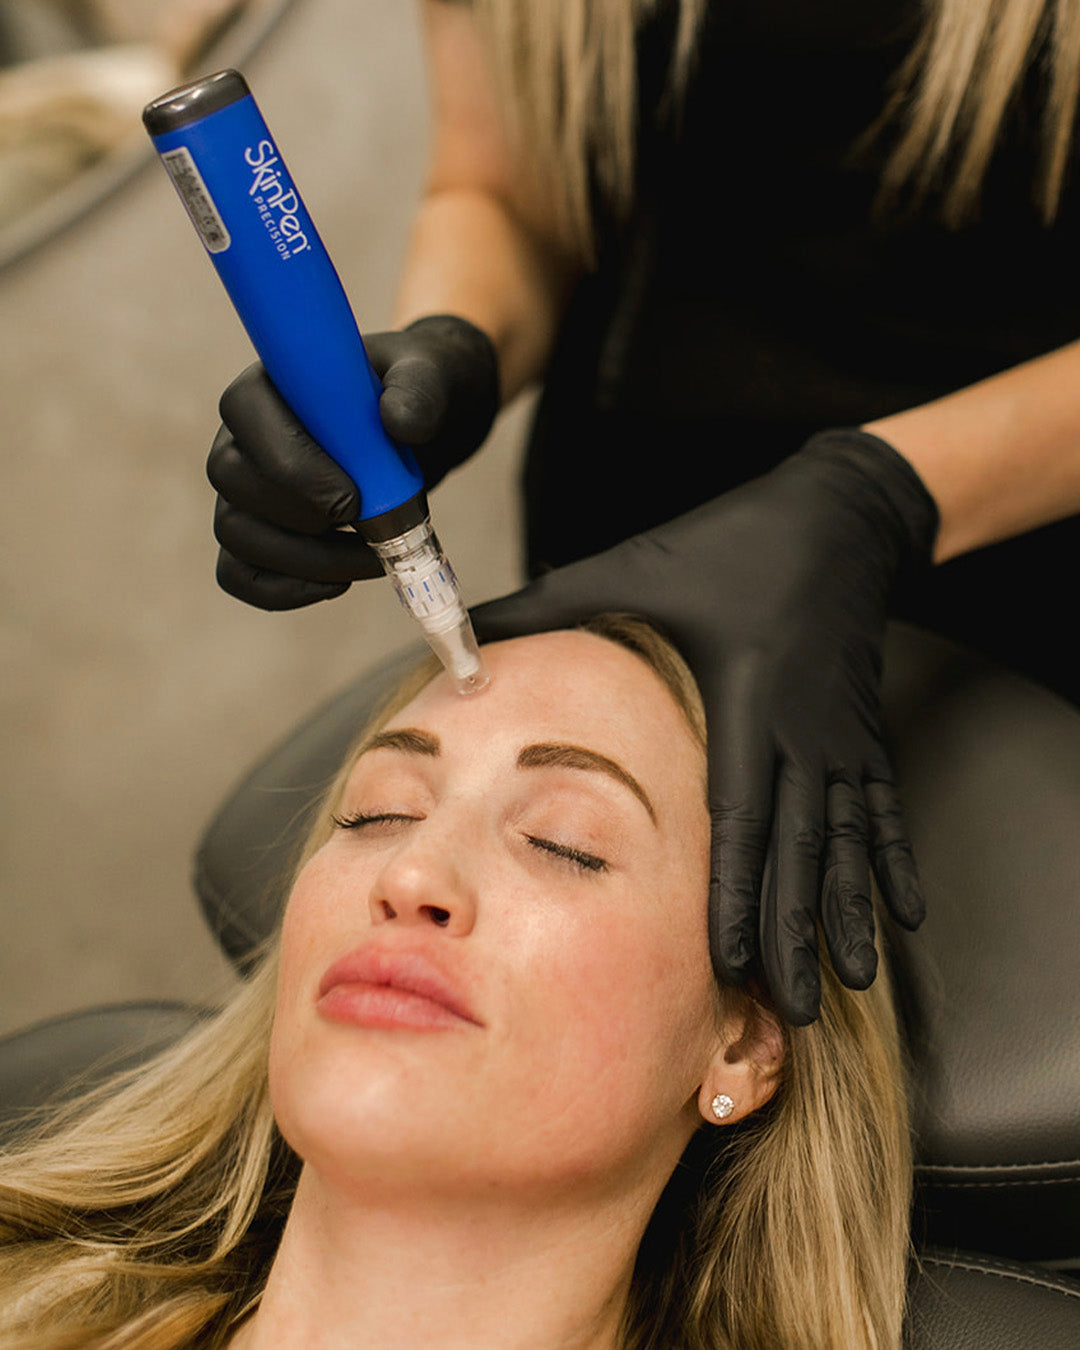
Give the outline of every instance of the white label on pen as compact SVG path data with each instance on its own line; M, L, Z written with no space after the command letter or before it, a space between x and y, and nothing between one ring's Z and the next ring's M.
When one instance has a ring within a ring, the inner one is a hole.
M162 154L162 159L193 222L209 252L216 253L227 250L231 242L230 236L192 156L186 147L181 146Z

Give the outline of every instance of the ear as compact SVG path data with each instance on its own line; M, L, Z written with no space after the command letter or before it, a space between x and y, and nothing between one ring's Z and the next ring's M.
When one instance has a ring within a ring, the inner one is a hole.
M709 1124L736 1124L769 1101L779 1085L785 1054L785 1039L779 1020L773 1012L747 997L740 1013L726 1021L724 1032L698 1092L698 1111Z

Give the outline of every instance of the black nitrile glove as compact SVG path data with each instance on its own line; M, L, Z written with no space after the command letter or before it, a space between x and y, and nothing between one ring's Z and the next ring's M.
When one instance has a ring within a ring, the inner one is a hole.
M382 566L358 534L338 528L354 520L361 509L358 492L348 475L315 443L278 394L258 362L243 372L224 393L219 406L223 422L209 454L206 473L219 493L213 527L220 546L217 581L230 594L264 610L292 609L342 594L353 580L383 575ZM413 448L429 490L483 442L499 407L498 371L494 349L485 333L461 318L441 315L422 318L403 330L369 335L364 341L370 360L385 387L379 403L383 424L393 440Z
M820 991L815 919L820 919L836 973L851 988L868 987L877 971L869 882L871 861L887 908L908 929L920 924L925 909L883 742L879 696L882 645L890 590L901 565L929 563L938 522L936 506L907 460L873 435L850 429L821 432L773 471L595 557L555 570L514 595L481 607L473 616L482 641L569 626L605 611L633 612L655 623L679 648L699 683L707 715L712 854L709 917L710 948L717 977L745 983L757 962L781 1014L795 1025L809 1023L818 1015Z

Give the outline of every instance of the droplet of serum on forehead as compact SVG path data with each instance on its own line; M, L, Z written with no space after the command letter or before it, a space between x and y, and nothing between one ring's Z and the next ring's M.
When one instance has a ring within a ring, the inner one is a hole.
M474 694L480 692L487 687L490 682L490 675L485 666L481 663L477 670L465 676L455 676L455 682L458 692L464 695Z

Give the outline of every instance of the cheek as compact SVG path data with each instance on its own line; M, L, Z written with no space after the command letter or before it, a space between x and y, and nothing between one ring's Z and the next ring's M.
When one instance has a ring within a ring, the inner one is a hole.
M275 1024L275 1034L285 1019L282 1014L302 997L302 984L318 954L318 932L326 925L319 920L326 904L324 887L319 885L319 859L317 855L301 872L288 899L281 930L278 996L278 1014Z
M341 952L353 934L359 934L367 927L368 913L364 898L364 877L355 865L343 866L335 841L331 841L309 860L297 877L287 903L282 926L281 946L282 988L291 990L306 972L310 981L313 968L323 956Z
M304 1038L310 1033L311 1011L319 978L330 963L350 943L350 927L355 927L358 937L363 918L357 906L348 902L348 888L323 849L308 862L298 876L288 900L281 930L278 984L269 1062L270 1092L276 1110L288 1115L288 1103L293 1094L293 1081L310 1058L310 1047Z
M712 979L708 956L704 892L697 888L691 894L666 893L663 904L592 908L583 922L570 924L543 945L545 970L542 1005L535 1009L532 1022L533 1062L544 1067L543 1079L534 1084L554 1108L580 1116L596 1112L610 1120L620 1111L629 1129L648 1128L647 1118L670 1122L697 1088L704 1070L712 1033Z

